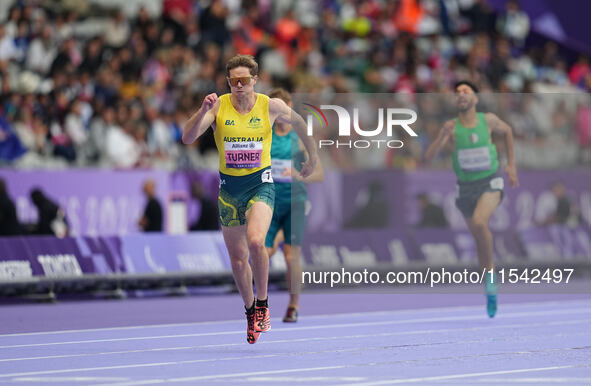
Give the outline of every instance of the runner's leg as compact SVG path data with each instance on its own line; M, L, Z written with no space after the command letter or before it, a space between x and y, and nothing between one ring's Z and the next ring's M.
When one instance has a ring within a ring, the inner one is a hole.
M235 282L246 308L250 308L253 303L254 299L252 280L253 275L251 267L249 263L249 252L246 235L246 225L228 227L222 225L222 231L224 239L230 258L232 270Z

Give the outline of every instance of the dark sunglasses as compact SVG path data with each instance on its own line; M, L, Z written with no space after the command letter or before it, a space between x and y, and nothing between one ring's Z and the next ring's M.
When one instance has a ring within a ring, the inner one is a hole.
M247 76L249 77L243 77L227 78L231 86L236 87L238 84L239 81L243 86L249 84L251 80L254 77L250 76Z

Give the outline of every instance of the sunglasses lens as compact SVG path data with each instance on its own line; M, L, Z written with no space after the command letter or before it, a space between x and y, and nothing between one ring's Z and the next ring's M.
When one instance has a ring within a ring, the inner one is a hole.
M235 87L239 84L238 83L239 81L242 85L246 85L250 83L251 77L239 77L235 78L230 78L229 81L232 86Z

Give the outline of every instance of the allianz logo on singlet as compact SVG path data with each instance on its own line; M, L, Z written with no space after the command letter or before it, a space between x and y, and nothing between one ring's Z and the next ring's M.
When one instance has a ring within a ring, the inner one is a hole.
M232 149L254 149L256 148L256 144L252 142L250 143L232 143L231 148Z

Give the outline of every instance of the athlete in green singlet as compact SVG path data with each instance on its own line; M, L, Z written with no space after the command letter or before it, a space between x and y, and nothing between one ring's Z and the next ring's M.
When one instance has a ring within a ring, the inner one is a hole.
M490 272L494 271L493 236L489 229L489 219L502 200L504 184L503 178L498 174L499 162L496 148L491 139L491 132L505 135L507 154L507 164L505 169L512 187L517 187L519 183L514 158L514 143L511 127L492 113L477 113L476 108L478 101L476 86L466 81L460 81L455 86L457 108L459 112L457 118L446 122L436 139L426 151L425 158L427 162L431 161L450 140L454 143L453 168L458 180L458 193L456 205L465 218L469 229L476 242L478 258L481 268ZM487 312L490 317L494 317L497 309L497 284L494 274L487 274L486 279Z

